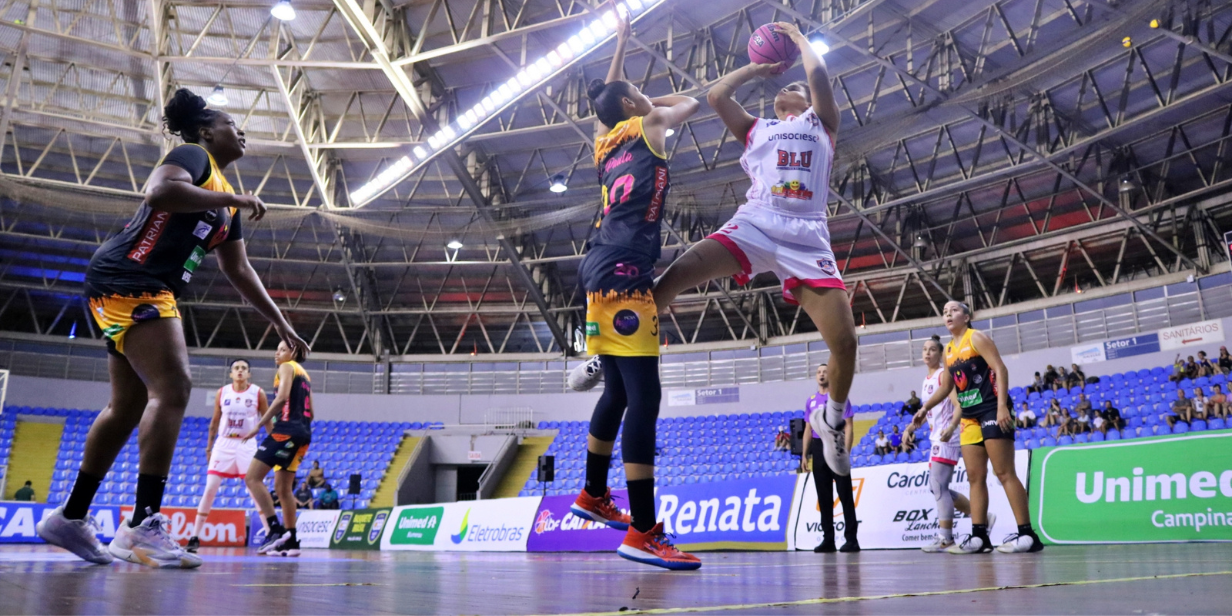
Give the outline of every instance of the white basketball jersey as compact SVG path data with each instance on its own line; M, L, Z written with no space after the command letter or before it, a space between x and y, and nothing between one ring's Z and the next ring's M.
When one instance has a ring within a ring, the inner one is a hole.
M927 412L927 418L930 428L930 442L941 443L939 437L941 430L951 422L953 418L954 409L951 398L947 398ZM944 368L939 368L935 373L925 378L921 387L921 398L927 402L940 387L940 376ZM955 430L949 443L956 446L960 444L960 430Z
M828 189L834 154L834 141L811 106L803 115L783 120L758 118L746 138L746 147L740 162L752 181L745 197L750 204L769 208L790 216L808 218L825 218Z
M262 389L258 386L250 384L244 392L236 392L232 385L223 386L219 391L219 401L222 413L218 431L218 443L222 443L224 438L241 438L256 428L260 417L258 410L258 402Z

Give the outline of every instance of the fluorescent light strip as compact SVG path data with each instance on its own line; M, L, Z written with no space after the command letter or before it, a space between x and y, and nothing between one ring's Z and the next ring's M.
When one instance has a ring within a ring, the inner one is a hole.
M618 23L616 12L608 9L543 57L522 67L516 76L490 93L468 110L458 114L454 124L445 125L412 150L414 159L404 156L380 174L350 194L352 205L358 207L382 193L409 173L483 124L486 119L503 111L514 99L560 73L587 52L614 36L614 29ZM616 7L616 11L628 15L632 21L656 6L664 0L625 0Z

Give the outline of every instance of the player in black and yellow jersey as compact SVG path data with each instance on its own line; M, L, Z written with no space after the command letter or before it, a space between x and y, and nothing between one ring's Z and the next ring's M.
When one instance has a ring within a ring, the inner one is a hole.
M987 465L991 461L993 470L1003 487L1018 524L1018 532L1010 535L996 550L1003 553L1036 552L1044 548L1030 525L1027 494L1015 471L1014 422L1008 392L1008 371L994 342L985 334L970 328L972 313L967 305L953 300L944 306L944 322L952 337L944 351L945 370L941 371L939 387L921 410L925 413L947 399L954 390L961 410L939 434L939 442L947 442L961 425L960 440L962 453L970 481L970 513L973 524L972 535L946 551L956 554L968 554L993 551L993 545L988 535L988 510Z
M270 528L266 540L259 549L258 553L286 556L300 556L300 549L296 532L296 502L294 492L296 473L311 443L311 425L313 414L310 376L299 363L303 356L295 349L284 342L279 344L275 354L275 361L278 367L274 382L276 397L255 427L245 438L255 438L260 426L273 419L273 430L263 441L249 466L245 480L261 514ZM281 525L275 514L273 500L262 483L272 468L275 472L275 488L284 514Z
M130 222L96 251L85 273L85 291L92 316L108 340L111 402L95 421L89 433L80 470L68 500L39 525L39 536L92 562L105 563L116 557L154 567L197 567L201 559L179 549L166 532L167 520L158 513L191 387L188 355L176 299L190 281L207 253L217 250L219 267L243 298L271 323L282 340L304 353L308 348L270 298L248 260L241 232L241 219L260 220L267 208L256 196L235 194L222 171L245 154L245 135L227 113L207 108L204 99L180 88L162 111L165 129L185 142L168 153L153 171L146 185L145 199ZM130 522L119 529L108 550L103 550L90 527L88 508L103 479L132 432L139 425L140 464L134 513Z
M586 340L588 353L599 358L606 386L595 408L589 428L586 485L572 508L574 515L628 531L619 553L627 559L672 569L697 569L701 561L674 548L656 521L654 502L654 458L655 428L660 402L658 317L652 293L655 263L660 258L661 222L670 183L665 147L667 129L680 124L699 109L698 100L683 96L667 96L651 99L622 77L625 47L631 31L625 16L617 28L617 48L606 80L593 80L587 91L598 120L594 159L602 190L602 211L596 235L580 268L581 282L587 294ZM619 511L612 502L607 480L615 438L624 421L622 449L632 516Z

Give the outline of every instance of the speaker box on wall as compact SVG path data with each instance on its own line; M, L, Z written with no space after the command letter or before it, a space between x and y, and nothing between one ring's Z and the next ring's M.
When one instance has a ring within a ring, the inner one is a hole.
M554 481L554 456L550 455L541 455L538 460L537 475L537 481L544 483Z

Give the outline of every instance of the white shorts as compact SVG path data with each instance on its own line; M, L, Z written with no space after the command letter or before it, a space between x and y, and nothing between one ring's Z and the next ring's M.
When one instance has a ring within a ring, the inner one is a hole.
M258 444L255 438L245 442L235 438L219 437L216 441L211 453L208 470L208 474L220 476L226 478L243 478L246 474L250 463L257 451Z
M742 266L742 273L735 277L738 283L745 284L756 273L773 272L781 281L785 300L792 304L797 303L791 291L798 286L845 289L831 246L827 222L822 218L804 218L789 216L759 205L744 204L729 222L707 238L719 242L733 254Z
M931 446L930 457L930 461L952 465L956 465L961 458L961 446L953 442L942 443L930 441Z

